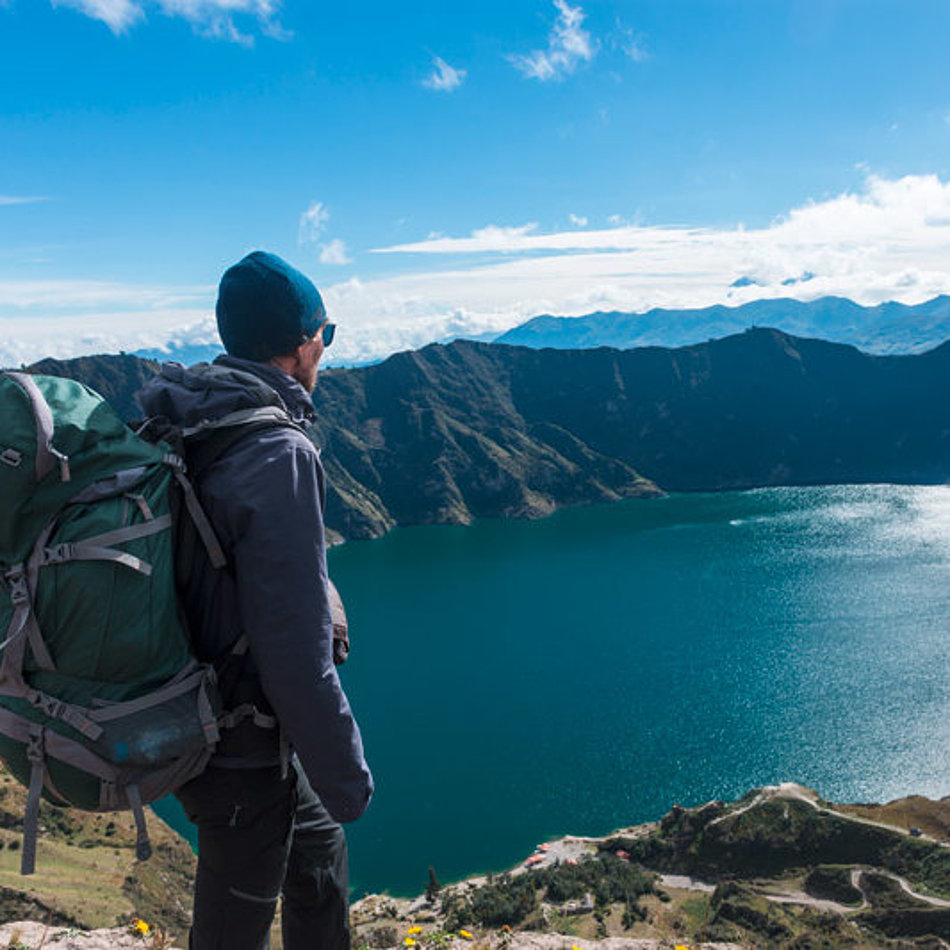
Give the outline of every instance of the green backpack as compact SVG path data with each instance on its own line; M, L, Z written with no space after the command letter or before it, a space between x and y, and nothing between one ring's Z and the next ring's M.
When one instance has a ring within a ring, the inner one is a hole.
M0 372L0 685L0 753L12 774L28 787L21 872L34 871L40 799L93 811L132 810L138 831L137 856L144 860L150 853L142 804L159 799L203 770L217 742L219 706L213 668L196 662L176 603L173 518L179 507L190 514L215 566L225 559L185 477L183 461L164 443L150 444L129 429L103 399L82 384L67 379Z

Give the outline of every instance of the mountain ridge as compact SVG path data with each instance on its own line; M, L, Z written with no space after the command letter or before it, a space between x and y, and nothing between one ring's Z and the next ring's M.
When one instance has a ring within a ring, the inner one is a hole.
M462 341L400 353L369 367L324 370L314 394L318 436L328 477L327 524L341 538L379 537L398 524L464 524L485 517L541 517L563 506L655 497L664 492L738 490L768 486L881 482L941 484L950 476L950 343L917 355L875 356L846 345L795 337L774 329L758 328L710 342L677 348L556 350ZM104 392L127 419L134 411L133 393L158 366L126 356L37 363L30 369L74 376Z
M703 308L675 309L655 308L642 312L600 311L576 317L537 316L494 338L497 343L566 349L608 346L623 349L641 346L686 346L737 333L752 327L772 327L797 337L814 337L855 346L880 355L922 352L950 336L950 296L940 295L920 304L908 305L891 300L868 308L844 297L828 296L805 302L792 298L759 299L735 306L719 304Z

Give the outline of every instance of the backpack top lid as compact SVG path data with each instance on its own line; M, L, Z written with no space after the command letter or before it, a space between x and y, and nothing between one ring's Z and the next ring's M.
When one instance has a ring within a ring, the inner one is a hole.
M82 384L65 378L10 372L0 373L0 530L0 564L16 564L26 559L40 532L69 500L93 483L126 470L160 464L168 447L151 445L133 433L101 396Z

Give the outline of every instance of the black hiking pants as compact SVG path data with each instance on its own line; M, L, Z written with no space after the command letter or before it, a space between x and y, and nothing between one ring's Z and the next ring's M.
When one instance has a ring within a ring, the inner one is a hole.
M343 830L329 815L296 762L292 762L287 779L281 779L279 768L231 769L211 767L176 792L190 820L198 826L199 855L189 950L268 950L269 930L281 895L284 950L349 950L347 851Z

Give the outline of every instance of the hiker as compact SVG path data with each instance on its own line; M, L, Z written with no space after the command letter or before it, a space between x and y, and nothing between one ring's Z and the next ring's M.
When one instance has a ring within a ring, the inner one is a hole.
M170 362L138 397L147 416L164 416L186 431L233 414L268 406L289 414L293 425L235 425L230 445L203 469L199 458L188 457L201 502L229 559L226 569L216 570L201 556L190 567L181 597L198 658L216 666L226 715L218 748L207 770L175 793L198 830L198 863L190 950L259 950L268 946L268 932L282 894L282 937L286 950L349 948L347 849L341 824L360 817L374 788L357 726L334 667L333 625L326 563L323 512L325 484L319 453L307 435L316 417L311 399L320 360L333 335L319 292L308 278L275 255L256 250L224 272L216 307L218 329L228 355L190 369Z

